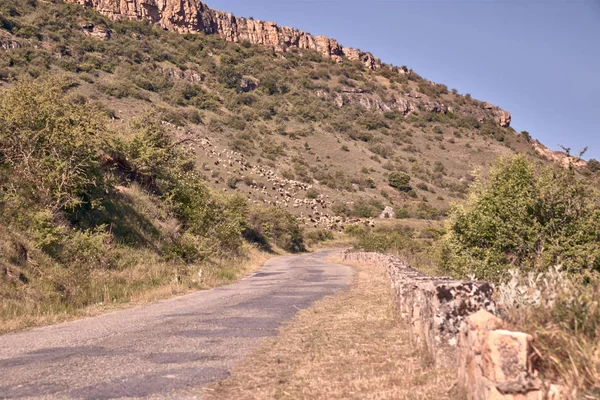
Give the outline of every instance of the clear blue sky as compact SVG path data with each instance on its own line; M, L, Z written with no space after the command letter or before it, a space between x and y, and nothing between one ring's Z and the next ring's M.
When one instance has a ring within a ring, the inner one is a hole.
M600 0L360 0L206 0L209 7L231 12L235 15L276 22L280 25L292 26L309 32L334 38L344 45L371 52L387 63L408 66L424 77L504 108L513 114L513 127L518 131L525 130L550 148L557 149L559 144L578 150L589 145L587 157L600 158Z

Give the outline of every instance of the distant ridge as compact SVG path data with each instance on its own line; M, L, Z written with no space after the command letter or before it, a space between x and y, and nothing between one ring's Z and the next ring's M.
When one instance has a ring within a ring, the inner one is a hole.
M384 66L380 59L367 52L363 52L354 48L344 47L335 40L322 36L315 36L295 28L278 26L275 22L270 22L238 17L226 12L212 9L202 2L197 0L66 0L70 2L93 8L102 14L112 19L124 18L128 19L147 20L160 25L166 29L183 33L192 33L203 32L209 34L218 34L226 40L237 43L246 41L254 44L267 46L279 51L286 51L293 48L315 50L324 56L339 62L345 59L353 61L358 61L366 67L375 70ZM400 73L407 73L407 69L399 68L392 68Z

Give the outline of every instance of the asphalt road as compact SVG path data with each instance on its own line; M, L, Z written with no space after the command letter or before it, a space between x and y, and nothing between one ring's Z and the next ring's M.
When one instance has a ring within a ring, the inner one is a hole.
M202 388L209 382L227 377L231 368L255 349L266 337L276 335L279 327L312 302L346 287L352 280L352 271L349 267L328 264L323 260L332 252L321 252L313 254L276 258L266 263L259 271L235 284L92 318L0 336L0 399L44 398L108 399L121 398L201 398Z

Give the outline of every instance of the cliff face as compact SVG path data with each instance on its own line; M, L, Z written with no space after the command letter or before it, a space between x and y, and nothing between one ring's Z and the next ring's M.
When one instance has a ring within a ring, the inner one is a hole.
M356 49L343 47L336 40L321 36L314 36L300 30L288 27L280 27L276 23L236 17L229 13L211 9L203 3L197 0L66 0L74 3L93 8L102 14L112 19L124 18L131 19L148 20L160 25L166 29L182 33L204 32L210 34L218 34L226 40L237 43L247 41L253 44L268 46L278 51L285 51L291 48L315 50L325 56L339 62L345 59L359 62L371 69L377 69L382 66L381 61L369 53L362 52Z
M278 51L284 52L290 49L313 50L339 63L345 59L359 62L367 68L374 70L384 67L381 60L369 53L342 46L335 40L322 36L315 36L294 28L277 26L277 23L237 17L229 13L212 9L199 0L65 0L70 2L93 8L100 13L112 19L124 19L147 20L159 25L168 30L183 33L198 33L217 34L226 40L234 43L247 42L252 44L266 46ZM340 107L345 104L355 104L367 108L382 111L398 110L406 115L417 110L425 110L445 113L450 110L445 105L422 98L418 94L403 96L391 103L369 94L351 92L339 94L334 100ZM511 114L497 107L486 103L484 109L472 109L465 112L481 121L490 118L503 127L509 127L511 120ZM86 33L106 38L106 32L97 32L92 28L84 27ZM399 74L410 74L409 69L386 66Z

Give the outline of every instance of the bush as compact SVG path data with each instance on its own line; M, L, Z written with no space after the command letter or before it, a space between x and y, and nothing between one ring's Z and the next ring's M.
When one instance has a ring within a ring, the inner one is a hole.
M306 239L312 244L316 244L322 242L333 240L334 240L334 236L333 232L327 229L321 229L317 230L311 231L305 234Z
M462 277L473 274L478 278L496 280L505 274L507 266L515 266L525 270L543 271L554 265L563 265L568 272L580 272L600 269L600 198L595 190L591 189L575 177L573 170L550 166L537 168L524 156L501 159L492 170L488 179L478 181L467 203L455 207L451 213L448 225L448 232L444 239L443 263L449 272Z
M248 238L252 238L256 242L261 242L268 245L271 241L284 250L294 253L305 251L303 233L295 217L286 211L276 207L269 208L255 208L250 211L247 218L247 223L244 234Z
M84 203L97 205L104 190L105 181L100 162L102 151L112 134L104 127L101 119L89 105L69 102L64 94L70 82L61 78L53 78L47 81L23 82L5 92L0 99L0 176L3 180L0 186L1 192L17 194L30 201L47 207L54 211L65 210L73 211Z
M218 81L226 87L230 89L239 89L242 77L242 75L238 72L236 70L232 65L224 65L219 69L218 74Z
M409 175L403 172L397 171L390 173L388 179L389 185L401 191L410 191L410 181L411 179Z
M588 169L593 172L596 173L600 172L600 162L595 159L590 159L587 164Z

